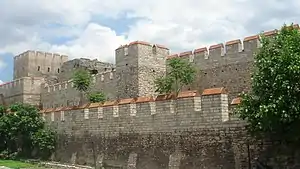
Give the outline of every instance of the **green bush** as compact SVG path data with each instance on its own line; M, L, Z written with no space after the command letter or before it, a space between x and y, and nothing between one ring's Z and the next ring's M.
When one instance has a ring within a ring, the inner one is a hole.
M10 113L4 113L5 108L2 106L0 109L3 115L0 118L0 134L1 138L0 143L0 153L8 158L12 155L15 154L16 157L26 158L30 158L39 157L47 158L46 155L50 155L54 149L55 145L55 133L46 127L45 123L41 116L36 107L30 105L17 103L19 104L14 104L9 107L12 112ZM32 154L33 150L37 150L38 154L37 152L34 157Z

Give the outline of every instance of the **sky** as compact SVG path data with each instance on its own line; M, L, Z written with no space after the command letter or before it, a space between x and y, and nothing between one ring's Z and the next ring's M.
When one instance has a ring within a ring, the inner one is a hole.
M78 58L86 58L97 59L101 61L114 63L114 50L121 45L137 40L160 44L169 47L172 53L189 50L248 36L262 32L279 28L284 24L300 23L300 0L294 0L181 0L63 0L0 0L0 82L12 80L13 68L13 57L27 50L38 50L69 55L69 59Z

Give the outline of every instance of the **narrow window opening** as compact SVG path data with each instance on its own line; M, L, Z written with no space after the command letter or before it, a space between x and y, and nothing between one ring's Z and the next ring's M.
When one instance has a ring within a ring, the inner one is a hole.
M124 55L127 56L128 56L128 47L125 47L124 50Z
M50 68L48 66L48 72L50 72Z
M157 53L157 47L158 46L154 45L152 47L152 52L155 56Z
M58 68L57 72L60 73L60 69Z
M38 71L40 71L40 66L38 66Z

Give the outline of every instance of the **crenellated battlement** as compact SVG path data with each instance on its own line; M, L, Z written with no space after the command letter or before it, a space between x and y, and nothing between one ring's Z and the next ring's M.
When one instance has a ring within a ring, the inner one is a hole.
M54 59L64 59L62 60L68 59L68 56L67 55L63 55L55 53L46 52L40 51L28 50L14 57L15 60L17 60L22 57L27 56L45 57L49 57L48 58L50 57Z
M99 83L104 82L108 82L114 80L115 76L115 69L113 68L109 69L108 69L104 72L96 74L98 75L93 75L92 78L92 84L95 85L99 85ZM48 85L50 84L44 84L44 92L50 93L53 92L58 92L62 90L66 90L72 88L73 90L73 84L72 80L67 80L69 81L65 81L54 84Z
M225 63L224 61L222 64L222 60L227 60L225 64L230 64L230 62L239 61L242 59L238 58L237 59L237 54L241 57L248 55L253 55L254 52L259 48L261 44L260 43L261 35L269 37L274 35L277 34L278 30L276 28L275 30L263 32L262 34L259 34L246 37L243 39L237 39L228 41L224 43L221 43L213 45L207 47L203 47L199 48L189 51L182 52L177 54L172 54L168 56L167 55L167 60L170 59L178 57L181 58L189 60L190 62L194 62L195 64L199 64L206 68L213 67L214 67L215 62L221 61L218 65L221 65ZM299 24L295 24L294 26L295 28L299 28ZM249 61L249 57L248 59L245 59L245 61Z
M178 54L173 54L167 57L167 59L170 59L176 57L181 57L183 58L195 56L204 56L206 60L210 58L210 56L217 56L215 55L224 56L230 54L240 53L246 51L252 51L260 47L260 35L252 35L254 36L249 36L244 38L243 40L239 39L231 40L224 43L221 43L213 45L207 47L203 47L199 48L189 51L182 52ZM278 30L274 30L272 31L264 32L263 35L268 36L272 36L276 34Z
M9 89L18 88L19 86L20 85L28 82L33 83L34 83L35 80L43 80L43 78L37 77L25 77L18 79L8 82L0 84L0 89Z
M52 122L65 123L61 125L67 125L73 121L86 123L87 125L92 121L100 124L104 130L113 127L108 130L117 130L117 124L122 124L122 130L125 132L130 132L135 125L142 125L141 129L135 129L144 131L133 131L136 132L147 132L172 130L179 127L182 129L188 127L192 124L196 127L206 127L203 124L218 122L225 122L230 120L229 115L229 106L227 91L223 88L213 88L211 89L205 89L201 95L196 91L186 91L182 92L176 97L172 94L153 96L148 96L108 101L101 103L92 103L79 106L73 106L50 108L41 110L47 122ZM170 119L168 124L162 124L162 119ZM178 123L173 117L181 121ZM159 128L155 126L160 126Z
M0 94L3 94L6 102L8 104L10 104L18 102L29 103L35 105L39 105L40 101L41 85L44 81L44 78L34 77L22 77L24 78L17 79L10 82L1 84L0 87Z
M156 47L161 49L165 49L169 50L170 49L165 46L158 44L153 44L143 41L133 41L135 42L131 42L128 44L122 45L115 50L117 50L127 48L129 48L136 45L142 45L152 47Z

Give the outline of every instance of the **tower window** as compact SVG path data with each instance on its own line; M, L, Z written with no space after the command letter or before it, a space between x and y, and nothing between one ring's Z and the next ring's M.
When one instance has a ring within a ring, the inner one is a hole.
M50 72L50 68L48 66L48 72Z
M40 66L38 66L38 71L40 71Z
M60 73L60 69L58 68L57 72Z
M128 47L125 47L124 50L124 55L127 56L128 54Z
M158 46L154 45L152 47L152 52L155 56L157 53L157 47Z

